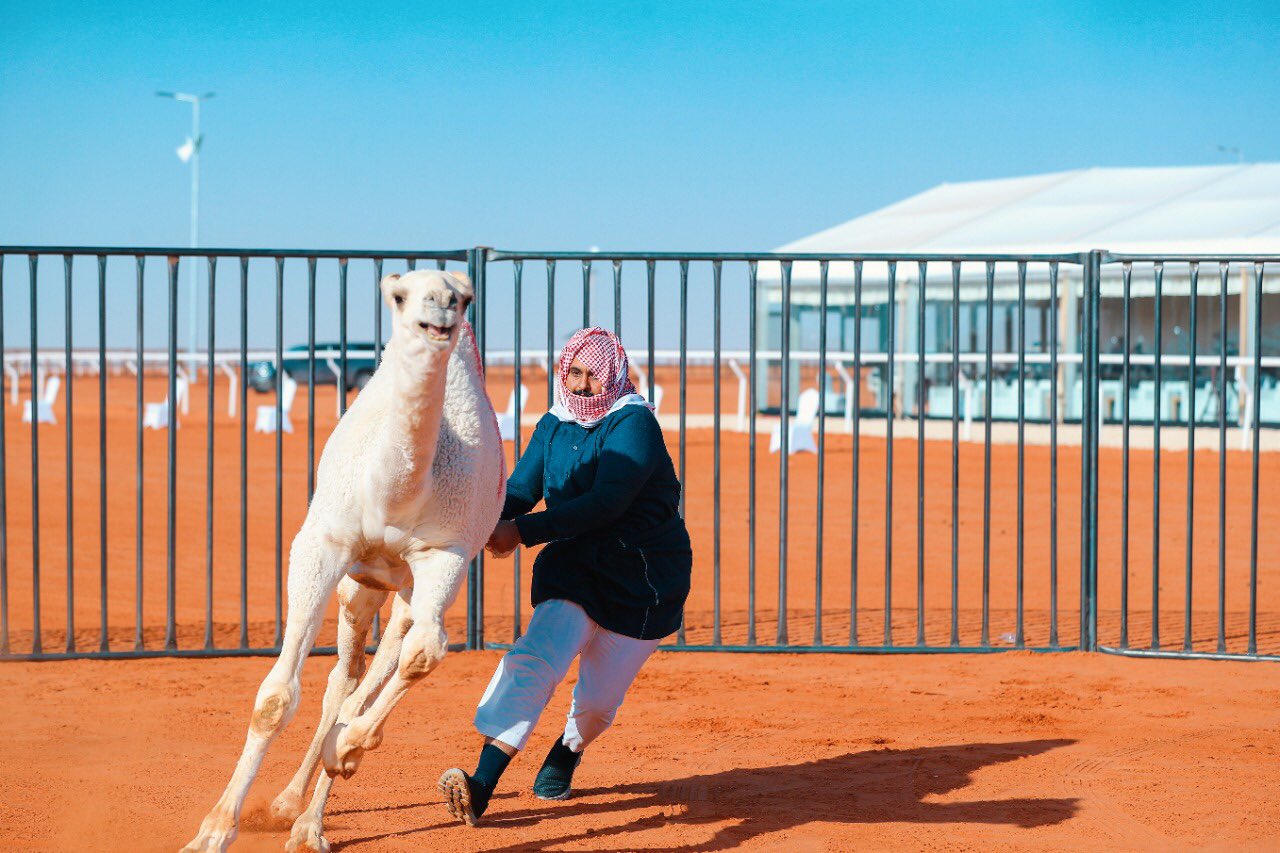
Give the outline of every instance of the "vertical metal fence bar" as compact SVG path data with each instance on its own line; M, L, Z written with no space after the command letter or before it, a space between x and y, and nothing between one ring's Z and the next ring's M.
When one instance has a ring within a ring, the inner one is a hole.
M315 477L315 392L316 352L315 327L316 323L316 273L317 259L309 256L307 264L308 308L308 357L307 366L308 370L307 443L307 501L309 506L314 493ZM283 420L277 419L277 435L283 427Z
M787 587L789 452L790 363L791 289L792 263L784 260L781 264L782 303L781 308L781 395L779 409L780 450L779 473L780 480L779 509L778 611L777 618L776 645L787 645Z
M555 336L554 308L555 300L555 272L556 266L554 260L547 260L546 264L547 270L547 293L548 297L546 343L547 385L547 402L548 408L555 403L554 388L554 381L556 369L556 364L554 360Z
M176 626L176 564L177 460L176 443L177 421L177 389L178 281L180 261L179 256L169 256L168 311L169 316L167 382L167 497L166 520L167 527L166 622L165 650L177 649Z
M1152 629L1151 650L1160 650L1160 536L1161 472L1161 427L1163 418L1162 395L1163 351L1162 305L1163 301L1163 263L1157 261L1153 267L1155 302L1154 308L1155 360L1155 385L1154 389L1155 415L1153 421L1152 532Z
M892 564L893 542L893 467L895 403L896 311L896 261L888 261L887 293L888 333L886 372L887 377L885 398L886 402L886 457L885 516L884 607L883 644L888 647L893 646L892 625Z
M748 262L748 287L749 295L748 318L748 351L750 383L748 390L749 417L748 478L747 533L748 571L747 645L755 645L756 641L756 489L757 411L758 407L757 392L758 365L757 350L757 330L758 264L755 260Z
M678 509L681 517L685 518L687 489L686 470L687 445L686 441L687 383L688 274L688 260L680 260L679 265L679 403L679 470L678 475L681 486ZM687 641L683 617L677 632L677 643L682 645ZM715 627L712 631L718 630L719 601L717 596L713 604ZM653 402L654 394L652 389L657 386L650 383L649 399Z
M850 623L849 646L857 646L859 642L858 621L858 582L860 515L859 491L860 471L860 441L862 362L862 291L863 261L854 260L854 293L853 394L851 436L852 442L850 572Z
M1019 261L1017 265L1018 289L1017 315L1018 319L1017 358L1017 379L1018 383L1017 406L1017 499L1016 522L1016 608L1015 648L1025 648L1025 627L1024 623L1025 607L1024 571L1025 557L1025 435L1026 333L1026 296L1027 262Z
M1123 284L1123 320L1124 324L1122 378L1123 403L1122 416L1122 467L1121 556L1120 569L1121 573L1120 602L1121 609L1120 624L1120 649L1128 648L1129 581L1130 442L1130 354L1132 346L1132 326L1131 293L1132 265L1126 261L1122 266Z
M215 379L216 375L215 348L216 304L215 300L216 256L211 256L207 258L208 270L207 306L208 314L207 345L207 382L206 533L206 629L204 648L213 649L213 578L214 542L214 461Z
M523 261L516 259L513 263L514 341L513 387L515 395L515 406L513 448L514 466L519 464L522 444L522 429L521 418L524 401L521 382L522 340L522 283ZM512 642L518 640L522 634L522 606L523 602L521 576L521 548L517 548L513 555L513 627Z
M614 333L621 341L622 337L622 287L621 283L622 263L621 259L612 261L613 281L614 317Z
M984 438L983 523L982 604L981 646L990 646L989 622L990 608L991 478L992 410L993 332L994 316L994 262L987 261L985 265L986 286L985 303Z
M487 358L487 271L488 249L479 248L474 251L474 259L469 262L469 270L473 272L473 288L474 298L470 307L476 318L475 331L481 374L484 374ZM442 270L445 261L438 261Z
M338 258L339 310L339 372L335 379L338 398L338 413L340 419L348 409L347 393L349 388L348 377L347 305L348 299L348 258Z
M1198 286L1198 263L1192 262L1190 266L1189 360L1188 375L1187 491L1186 506L1186 538L1184 604L1184 634L1183 651L1192 651L1192 610L1194 542L1194 498L1196 402L1196 376L1198 343L1197 320Z
M474 299L470 307L475 319L474 328L482 378L484 373L487 346L486 327L487 305L487 250L483 248L476 248L470 254L468 262L469 271L473 287ZM475 592L476 596L475 649L483 649L485 645L484 623L485 603L485 552L482 547L474 559L476 577Z
M927 262L921 261L918 265L919 286L917 323L918 353L916 400L917 434L917 621L916 646L925 646L925 495L925 407L926 337L927 295L926 290Z
M827 359L828 292L829 261L820 261L819 328L819 361L817 374L819 399L818 414L818 447L815 519L816 528L815 555L815 611L814 646L823 646L822 626L823 622L822 603L823 589L824 525L826 393L828 364Z
M10 651L9 630L8 562L7 472L7 446L6 419L0 411L0 655L8 655ZM4 325L4 274L5 256L0 253L0 353L5 352ZM3 376L0 374L0 398L3 398ZM105 652L105 624L104 622L103 640Z
M1079 345L1077 349L1082 355L1080 379L1082 388L1081 409L1080 572L1079 633L1081 650L1088 650L1087 614L1089 561L1088 556L1088 526L1089 510L1088 459L1092 433L1091 427L1096 428L1097 418L1092 406L1095 399L1089 394L1092 388L1091 371L1095 366L1092 360L1091 335L1089 325L1092 320L1090 310L1092 290L1096 287L1092 253L1086 256L1082 279L1083 287L1080 308Z
M1262 296L1264 265L1260 262L1254 264L1253 309L1253 360L1251 382L1252 386L1251 399L1252 410L1250 541L1250 588L1249 605L1248 654L1257 654L1257 597L1258 575L1258 549L1259 465L1261 369L1262 335Z
M74 429L73 401L74 381L74 367L72 359L72 298L73 255L66 253L63 257L64 263L64 366L66 385L66 426L64 431L66 461L65 501L66 533L66 634L65 651L70 654L75 652L74 595Z
M467 597L466 614L466 636L464 644L467 650L477 650L483 648L480 638L483 613L481 602L481 589L483 583L480 570L480 559L478 554L467 563L466 593ZM472 249L467 252L468 273L476 299L467 306L465 318L471 327L474 336L477 325L477 303L480 298L478 249ZM479 344L477 336L475 342L478 350ZM549 369L548 378L552 375Z
M722 262L717 260L713 262L713 583L714 607L713 644L718 645L722 642L721 627L722 614L721 603L721 315L722 293Z
M375 367L380 364L383 346L382 321L383 303L380 285L382 277L383 260L377 257L373 261L374 328Z
M98 255L98 284L99 318L98 332L99 402L99 514L100 638L99 651L103 653L109 652L107 591L108 586L107 531L107 435L106 423L107 401L106 320L106 273L107 259L105 255ZM0 416L0 532L5 524L4 497L3 418ZM5 558L4 546L0 543L0 565ZM3 330L0 328L0 352L3 352ZM2 307L0 309L0 327L3 323ZM0 578L0 587L4 587L4 581ZM0 303L4 297L0 289ZM7 646L7 640L0 641Z
M958 605L959 574L958 570L959 534L959 465L960 454L959 433L960 378L959 321L961 262L955 261L951 262L952 277L951 324L950 345L952 358L951 363L951 534L950 645L959 646Z
M649 259L646 263L647 279L647 309L648 313L647 336L648 347L647 354L647 365L648 387L645 397L654 403L657 384L655 358L655 261Z
M1220 291L1219 342L1220 346L1218 402L1219 417L1218 524L1218 609L1217 652L1226 653L1225 632L1226 560L1226 499L1227 477L1226 465L1227 449L1227 422L1226 418L1227 402L1227 290L1229 270L1229 264L1223 261L1219 264L1220 280Z
M283 454L282 450L283 400L283 383L285 372L283 363L284 257L276 257L275 297L276 302L275 327L275 401L276 415L274 476L275 480L274 502L275 516L274 561L275 609L275 628L273 646L279 649L283 633L283 570L282 566L283 526Z
M1097 605L1098 455L1100 422L1099 413L1100 342L1099 319L1101 284L1101 252L1095 251L1088 254L1089 270L1086 292L1085 353L1086 373L1085 406L1087 431L1085 444L1082 448L1084 505L1082 509L1082 527L1084 538L1082 552L1082 650L1096 650Z
M582 260L583 289L582 324L584 328L590 327L591 285L592 263L590 260Z
M247 257L239 257L240 284L239 351L240 375L239 380L239 460L240 464L239 479L240 544L239 613L240 628L239 647L248 648L247 613L248 559L248 480L247 465L248 449L247 436L249 368L247 359L248 321L248 277L249 261Z
M382 318L383 304L380 284L382 277L383 259L374 257L373 261L374 329L374 351L375 371L381 360L383 347L382 342ZM374 615L372 630L372 640L375 645L380 642L381 632L381 608ZM467 634L469 640L471 633L471 627L468 623Z
M30 316L31 412L32 519L32 573L33 629L32 654L42 654L40 575L39 461L38 403L41 398L41 390L38 381L40 375L38 357L38 298L37 289L38 255L29 254ZM139 418L142 409L139 403ZM141 552L139 545L139 562Z
M141 652L144 648L143 613L143 590L144 586L143 563L144 530L143 525L144 495L144 392L143 382L146 368L144 357L144 296L145 256L139 255L136 259L136 347L137 369L135 392L136 459L135 474L136 496L135 533L135 625L136 629L135 650ZM39 507L33 502L33 510ZM33 383L35 374L33 360Z
M1058 344L1059 322L1058 309L1060 296L1059 291L1059 265L1055 262L1050 265L1050 471L1050 626L1050 646L1057 647L1059 643L1058 632L1058 507L1057 503L1058 465L1058 433L1059 411L1058 407L1059 377Z

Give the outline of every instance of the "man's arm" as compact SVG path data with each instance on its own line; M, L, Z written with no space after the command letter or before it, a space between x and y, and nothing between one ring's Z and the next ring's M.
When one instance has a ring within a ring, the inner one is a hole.
M522 453L506 484L506 498L500 519L509 519L528 513L543 498L544 465L547 437L550 431L545 425L545 418L540 420Z
M544 511L520 516L515 522L522 542L527 545L568 538L603 527L619 518L632 503L651 475L665 451L661 431L655 417L649 412L638 412L620 420L605 439L592 488L584 494Z

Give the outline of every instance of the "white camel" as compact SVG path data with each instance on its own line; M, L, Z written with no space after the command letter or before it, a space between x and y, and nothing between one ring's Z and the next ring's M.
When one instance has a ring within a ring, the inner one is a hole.
M335 776L354 774L363 754L381 744L385 720L408 689L440 663L448 647L442 617L462 586L467 565L485 543L498 518L504 494L503 455L494 412L486 394L474 338L463 317L474 292L467 277L453 272L420 271L385 277L379 284L394 321L382 363L331 435L321 457L315 494L304 522L291 547L288 583L288 619L280 654L258 691L245 746L228 785L185 851L224 851L233 840L246 793L272 740L291 720L300 699L300 670L314 642L330 597L336 588L340 607L337 662L328 679L320 724L300 769L271 806L276 817L295 820L287 850L328 851L322 828L323 809ZM391 591L396 593L387 629L366 673L364 647L374 615ZM321 759L326 767L305 810L302 798Z

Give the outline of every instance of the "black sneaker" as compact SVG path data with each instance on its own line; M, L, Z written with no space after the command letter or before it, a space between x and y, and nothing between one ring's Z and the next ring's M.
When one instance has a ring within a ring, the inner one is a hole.
M537 775L532 789L535 796L543 800L565 800L571 796L571 785L573 774L582 757L582 753L575 753L563 744L562 740L558 739L550 751Z
M483 785L458 768L452 768L441 775L438 783L439 789L444 796L447 808L453 816L474 827L486 809L491 792Z

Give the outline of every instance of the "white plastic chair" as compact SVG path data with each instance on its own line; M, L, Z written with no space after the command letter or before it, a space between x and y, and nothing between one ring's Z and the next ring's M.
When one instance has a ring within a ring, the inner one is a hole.
M45 382L41 398L35 402L35 417L37 423L57 424L53 411L53 406L57 399L61 383L61 376L54 375L49 377ZM29 400L24 402L23 423L31 423L33 414L33 401Z
M282 381L282 395L280 399L281 421L278 426L276 418L277 409L275 405L258 405L256 412L254 432L276 432L278 428L288 433L293 433L293 428L290 416L291 407L299 385L293 378L286 374Z
M522 384L519 387L519 399L517 405L517 393L515 389L511 392L507 406L506 411L498 415L498 422L501 438L505 441L514 441L516 434L516 424L522 413L525 405L528 401L528 391L526 385Z
M145 403L143 427L151 429L166 429L169 425L169 402L167 396L165 400L158 403ZM178 376L175 381L175 409L185 409L188 390L188 380L183 376Z
M801 393L797 402L797 412L788 422L789 444L788 451L790 455L801 451L817 453L817 447L813 438L814 423L818 413L819 401L819 391L815 388L808 388ZM769 451L773 453L779 451L781 444L781 420L772 429Z

